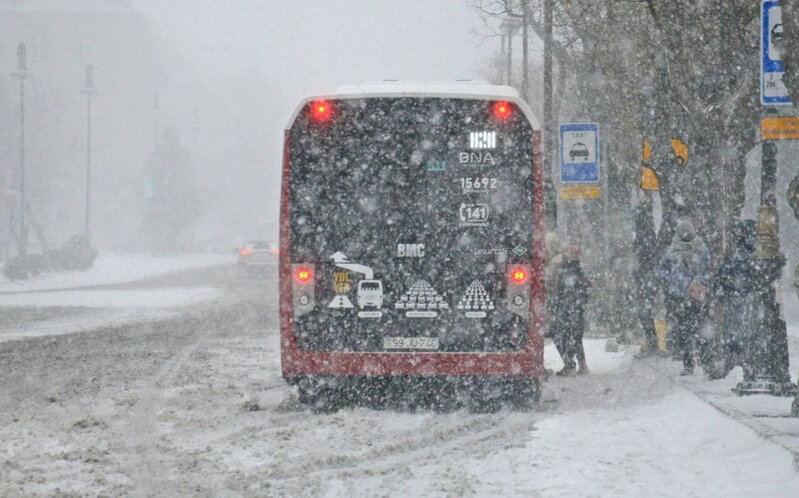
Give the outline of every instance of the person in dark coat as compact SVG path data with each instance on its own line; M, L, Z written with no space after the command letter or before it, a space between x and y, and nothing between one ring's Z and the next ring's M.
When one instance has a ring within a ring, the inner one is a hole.
M576 373L583 374L589 374L583 343L583 335L585 331L585 307L588 296L588 290L592 285L580 264L580 249L576 246L568 246L564 252L565 257L563 263L557 270L555 276L555 317L557 324L556 328L563 351L562 355L564 366L558 375L572 376ZM575 370L578 365L579 371Z
M754 368L747 359L747 354L757 330L757 319L756 315L757 299L755 293L757 270L753 257L756 239L756 225L754 220L740 220L732 228L733 245L719 268L713 283L713 294L719 304L721 316L722 363L718 378L725 377L731 369L738 365L744 367L744 380L753 380Z
M658 263L670 246L673 240L676 227L679 221L687 216L687 209L683 197L679 194L675 194L673 200L673 205L665 214L662 219L660 227L658 231ZM674 332L675 314L678 307L674 299L664 290L664 306L666 313L666 320L669 326L669 332L667 335L667 350L678 359L679 352L675 342Z
M673 304L674 338L681 355L683 363L682 375L693 375L694 365L694 342L702 321L703 307L709 291L709 251L701 238L697 235L693 225L688 218L683 218L677 223L672 241L662 258L658 270L658 275L663 283L666 296Z
M637 209L635 218L633 247L636 258L636 266L634 270L634 280L636 295L636 304L638 318L644 333L646 343L640 353L641 357L658 353L658 344L654 320L654 305L658 290L658 285L656 272L660 257L657 238L652 217L645 207L641 204Z

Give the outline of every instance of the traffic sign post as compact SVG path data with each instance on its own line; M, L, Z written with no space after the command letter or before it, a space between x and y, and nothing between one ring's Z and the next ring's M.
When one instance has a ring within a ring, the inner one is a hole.
M759 273L757 277L758 286L753 291L761 308L753 331L755 336L744 352L745 360L751 367L744 372L744 379L733 390L739 394L756 394L793 395L796 387L790 380L787 335L787 330L775 289L775 282L780 279L786 260L780 249L777 209L777 140L797 136L796 124L791 118L768 116L761 121L761 165L760 206L758 210L756 229L756 247L753 257ZM760 56L761 78L761 104L766 105L791 105L783 79L782 48L782 12L777 0L763 0L761 4ZM765 114L780 114L773 108L765 110Z
M791 103L783 78L784 70L782 60L782 13L778 0L763 0L761 4L761 49L760 53L761 81L761 104L766 105L790 105Z

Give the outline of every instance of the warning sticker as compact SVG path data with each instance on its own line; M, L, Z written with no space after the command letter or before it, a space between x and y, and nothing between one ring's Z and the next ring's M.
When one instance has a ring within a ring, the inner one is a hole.
M336 271L333 273L334 281L334 290L336 294L346 294L350 292L351 288L351 283L350 276L349 272L343 271Z
M439 311L449 309L449 305L444 301L442 296L427 282L423 280L419 280L412 285L395 303L395 309L401 310L405 310L405 316L411 318L433 318L437 316Z
M341 294L343 295L338 295L328 304L328 308L342 308L340 309L355 308L348 296Z
M461 297L457 305L457 309L465 312L465 316L469 318L485 318L488 311L494 310L495 306L481 282L473 281Z

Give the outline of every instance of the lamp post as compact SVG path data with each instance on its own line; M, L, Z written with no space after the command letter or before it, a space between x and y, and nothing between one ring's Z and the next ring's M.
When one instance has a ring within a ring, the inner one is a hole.
M86 95L87 113L86 165L85 206L85 236L88 243L90 240L90 194L91 172L91 107L92 97L97 93L93 83L93 65L87 64L85 71L85 87L80 91Z
M20 177L19 181L20 201L20 231L18 249L20 257L27 254L27 228L25 224L25 170L24 166L25 160L25 130L24 125L25 121L24 106L24 80L30 76L26 66L26 47L24 43L20 42L17 49L18 66L11 74L14 78L19 80L20 84Z

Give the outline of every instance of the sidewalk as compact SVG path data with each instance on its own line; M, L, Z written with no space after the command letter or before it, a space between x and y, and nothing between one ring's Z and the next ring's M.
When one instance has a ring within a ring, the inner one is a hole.
M198 269L235 264L235 255L196 254L177 257L156 257L140 254L100 253L92 269L82 272L49 273L24 281L10 281L0 276L0 342L25 338L66 334L118 325L165 319L175 316L183 307L213 301L220 296L220 289L211 285L169 286L154 284L139 288L97 288L137 282L154 277Z
M11 281L0 275L0 294L32 291L64 289L131 282L154 276L195 268L234 263L236 260L235 255L201 254L194 254L182 256L156 257L145 254L124 254L109 252L100 252L93 267L86 271L63 272L46 273L32 279Z

